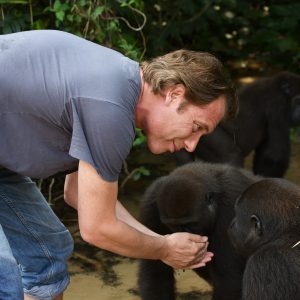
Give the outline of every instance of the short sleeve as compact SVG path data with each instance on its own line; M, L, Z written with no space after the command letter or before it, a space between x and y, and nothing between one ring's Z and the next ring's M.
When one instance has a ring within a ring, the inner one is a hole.
M135 134L134 123L134 117L132 113L128 111L123 107L113 103L103 100L87 98L77 98L72 100L73 129L71 143L69 153L72 157L88 162L95 167L97 171L104 180L111 181L117 181L124 161L128 155L132 146Z

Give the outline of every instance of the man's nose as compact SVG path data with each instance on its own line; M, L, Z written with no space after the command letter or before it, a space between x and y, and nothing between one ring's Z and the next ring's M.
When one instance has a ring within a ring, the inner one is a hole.
M184 148L189 152L193 152L195 149L202 135L202 133L197 133L199 134L194 134L184 140Z

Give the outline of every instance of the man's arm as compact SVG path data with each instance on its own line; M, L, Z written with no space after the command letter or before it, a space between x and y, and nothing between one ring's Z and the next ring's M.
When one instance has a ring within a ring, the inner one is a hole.
M64 199L67 204L77 210L78 204L78 171L70 174L66 175L65 179L64 188Z
M132 217L120 203L117 203L117 197L118 187L117 182L107 182L102 179L92 165L80 160L78 175L78 187L76 184L76 174L69 174L66 183L75 181L74 192L66 192L66 195L73 195L74 201L66 201L76 207L76 185L78 188L78 211L80 232L83 238L88 242L96 246L121 255L138 258L159 259L176 268L193 268L202 266L211 259L211 254L206 252L207 242L207 238L187 233L177 233L165 237L152 232Z
M65 202L72 207L77 210L78 202L78 172L75 172L67 175L65 180L64 195ZM117 199L116 206L116 210L117 218L122 221L144 233L147 234L155 236L159 236L158 234L152 231L136 220L126 209Z

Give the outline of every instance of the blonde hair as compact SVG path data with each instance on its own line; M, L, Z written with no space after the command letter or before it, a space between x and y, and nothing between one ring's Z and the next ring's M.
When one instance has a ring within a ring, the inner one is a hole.
M236 115L238 108L238 103L234 88L227 78L224 71L222 63L213 55L205 52L199 52L181 49L167 54L141 63L141 68L143 72L144 80L151 86L153 93L164 95L165 90L178 84L184 85L185 89L185 97L187 101L197 105L204 105L216 100L219 96L224 95L226 103L226 117L232 117Z

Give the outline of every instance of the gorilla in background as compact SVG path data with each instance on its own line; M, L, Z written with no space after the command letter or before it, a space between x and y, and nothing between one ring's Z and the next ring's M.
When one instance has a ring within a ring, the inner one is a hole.
M152 183L146 191L140 207L140 221L154 231L163 235L180 231L184 231L207 236L209 240L208 250L214 253L213 260L204 267L193 270L198 274L210 282L213 287L213 300L237 300L241 298L242 275L244 270L246 259L236 253L227 235L227 229L234 216L234 204L237 197L250 185L261 178L246 170L227 165L206 163L198 161L178 167L167 176L159 178ZM160 261L150 260L141 260L139 267L138 284L142 300L174 300L176 296L173 269Z
M195 150L192 154L182 150L174 155L178 165L192 161L197 157L204 161L226 163L242 167L244 163L244 158L254 150L253 170L255 174L259 174L268 177L282 177L289 165L290 149L290 137L289 128L300 125L300 76L289 72L281 72L274 76L258 80L251 84L246 85L238 91L238 96L240 104L240 110L235 120L222 122L211 134L201 138Z
M243 278L242 295L242 300L261 300L265 299L280 300L300 300L300 188L297 186L283 179L265 179L254 184L246 190L238 200L235 206L235 217L228 231L230 237L238 252L248 258Z

